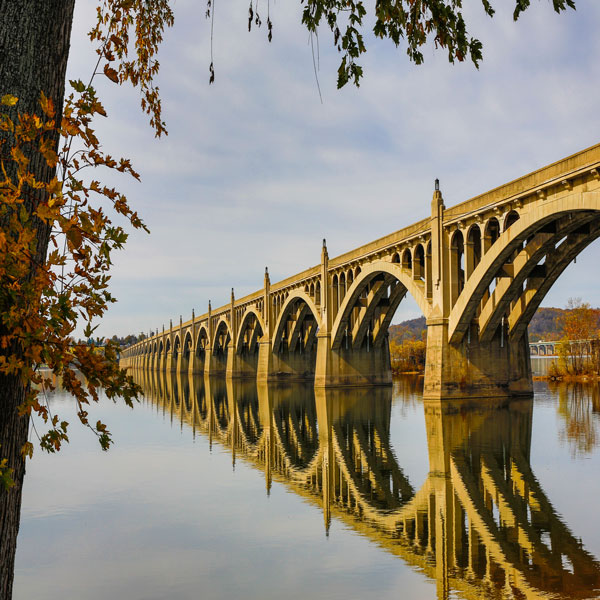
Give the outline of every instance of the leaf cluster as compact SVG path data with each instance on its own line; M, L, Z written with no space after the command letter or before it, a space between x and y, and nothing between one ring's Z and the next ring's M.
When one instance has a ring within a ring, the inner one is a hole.
M104 449L110 444L110 434L102 422L90 424L86 407L90 400L98 401L98 390L103 387L109 398L122 397L129 405L139 392L138 386L118 365L119 344L109 341L99 353L95 345L76 343L72 336L79 319L87 323L85 335L89 337L93 331L92 320L101 317L113 299L108 288L112 252L121 248L128 237L122 227L115 225L103 207L107 203L135 228L146 229L138 215L132 211L125 196L84 173L103 167L139 178L128 159L115 159L103 152L92 128L93 117L107 115L93 88L75 80L71 84L75 91L67 99L59 123L53 102L42 93L39 100L41 115L18 113L16 119L5 113L0 114L0 324L0 374L18 376L29 391L19 410L21 414L37 414L47 424L47 430L40 438L41 448L54 453L68 437L68 423L50 412L50 408L41 392L54 389L52 375L60 377L64 388L75 396L79 420L94 431ZM37 152L56 174L48 181L38 179L30 166L31 157ZM39 260L44 230L50 233L47 258ZM0 100L3 106L15 106L17 98L7 95ZM28 443L22 452L30 455L33 447ZM53 141L58 135L61 141L58 149Z
M122 227L113 223L106 209L125 218L134 229L147 229L124 195L91 175L102 167L140 179L127 158L116 159L104 152L93 128L94 119L107 116L92 84L95 76L102 73L117 85L127 82L141 90L141 107L150 117L150 124L158 137L167 133L161 117L159 90L154 82L160 66L156 57L165 27L173 25L173 15L167 0L103 0L97 10L97 21L89 36L97 44L98 59L88 85L79 80L70 81L73 90L59 111L41 91L38 109L31 114L18 111L18 97L8 94L0 98L0 374L19 378L28 394L18 410L20 414L38 416L44 421L46 431L38 436L42 449L55 453L68 438L68 422L52 413L47 398L57 380L76 398L78 419L96 434L103 450L111 444L111 435L104 423L91 421L87 409L91 401L98 401L101 388L109 399L122 398L130 406L141 390L119 365L119 340L76 342L72 336L79 320L86 323L84 335L90 339L94 330L92 320L101 318L114 299L108 289L112 252L122 248L128 236ZM0 464L0 481L8 488L12 472L4 460ZM27 441L21 452L31 457L33 445Z
M104 60L103 72L113 83L121 84L128 81L135 87L139 87L141 94L141 107L150 117L150 123L157 137L167 133L166 126L162 119L162 110L159 89L154 82L160 66L156 58L165 28L174 25L174 16L168 0L104 0L97 8L97 19L96 24L89 34L91 41L100 43L97 49L99 63Z
M404 42L409 59L417 64L424 62L423 45L432 41L435 47L445 49L450 63L461 62L469 58L477 68L483 55L481 41L469 35L462 10L463 0L375 0L373 33L379 38L391 40L398 48ZM333 37L333 44L342 55L342 60L338 70L338 89L351 82L358 87L364 69L356 62L366 50L363 31L367 9L363 0L300 0L304 6L302 21L309 32L317 34L320 24L326 24ZM557 13L575 7L575 0L551 0L553 8ZM516 0L513 16L515 21L530 5L530 0ZM494 11L491 0L481 0L484 11L489 17L493 17Z

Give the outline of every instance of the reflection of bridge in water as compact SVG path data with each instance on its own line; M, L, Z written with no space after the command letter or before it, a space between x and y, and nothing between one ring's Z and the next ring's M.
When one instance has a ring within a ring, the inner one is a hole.
M448 598L452 590L467 598L594 598L600 592L600 563L588 553L559 518L532 471L529 462L533 401L523 400L504 406L470 408L430 402L424 406L430 469L425 483L418 489L406 478L389 440L392 390L388 388L356 390L314 390L312 386L276 387L240 381L159 376L155 373L144 373L140 381L149 400L192 429L231 450L234 460L241 458L264 472L268 491L275 479L308 501L322 507L327 532L332 515L437 581L438 598Z

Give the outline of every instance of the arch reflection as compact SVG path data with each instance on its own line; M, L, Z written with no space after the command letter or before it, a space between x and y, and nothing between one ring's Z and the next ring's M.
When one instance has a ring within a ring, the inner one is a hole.
M600 563L584 547L558 515L531 469L530 456L533 404L532 400L472 407L462 403L426 403L424 407L430 470L424 483L416 487L403 472L401 457L396 457L390 441L392 394L391 388L316 390L311 386L275 386L243 381L162 376L154 372L139 380L149 401L176 420L232 451L232 461L241 460L264 472L267 493L275 480L322 508L326 532L335 517L436 581L438 598L445 599L455 593L464 598L596 598L600 591Z

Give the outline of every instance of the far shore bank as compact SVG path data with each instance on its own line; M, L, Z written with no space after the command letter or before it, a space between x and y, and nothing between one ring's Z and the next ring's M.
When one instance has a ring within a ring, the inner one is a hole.
M570 374L566 375L534 375L533 378L534 381L540 380L549 381L554 381L561 382L559 381L570 382L595 382L600 381L600 375L596 374L591 374L573 375Z

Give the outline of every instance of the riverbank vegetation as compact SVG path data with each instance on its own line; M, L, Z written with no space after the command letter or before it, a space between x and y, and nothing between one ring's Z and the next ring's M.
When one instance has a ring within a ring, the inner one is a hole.
M413 323L420 320L416 319L397 326L390 327L390 342L389 342L391 366L393 374L408 373L420 373L424 372L425 365L426 345L426 329L421 329L417 334L414 329Z
M560 341L557 346L557 359L550 364L548 371L549 379L576 378L597 378L600 374L600 317L598 309L592 309L588 303L582 302L580 298L571 298L568 303L566 312L557 318L556 325L561 333Z

